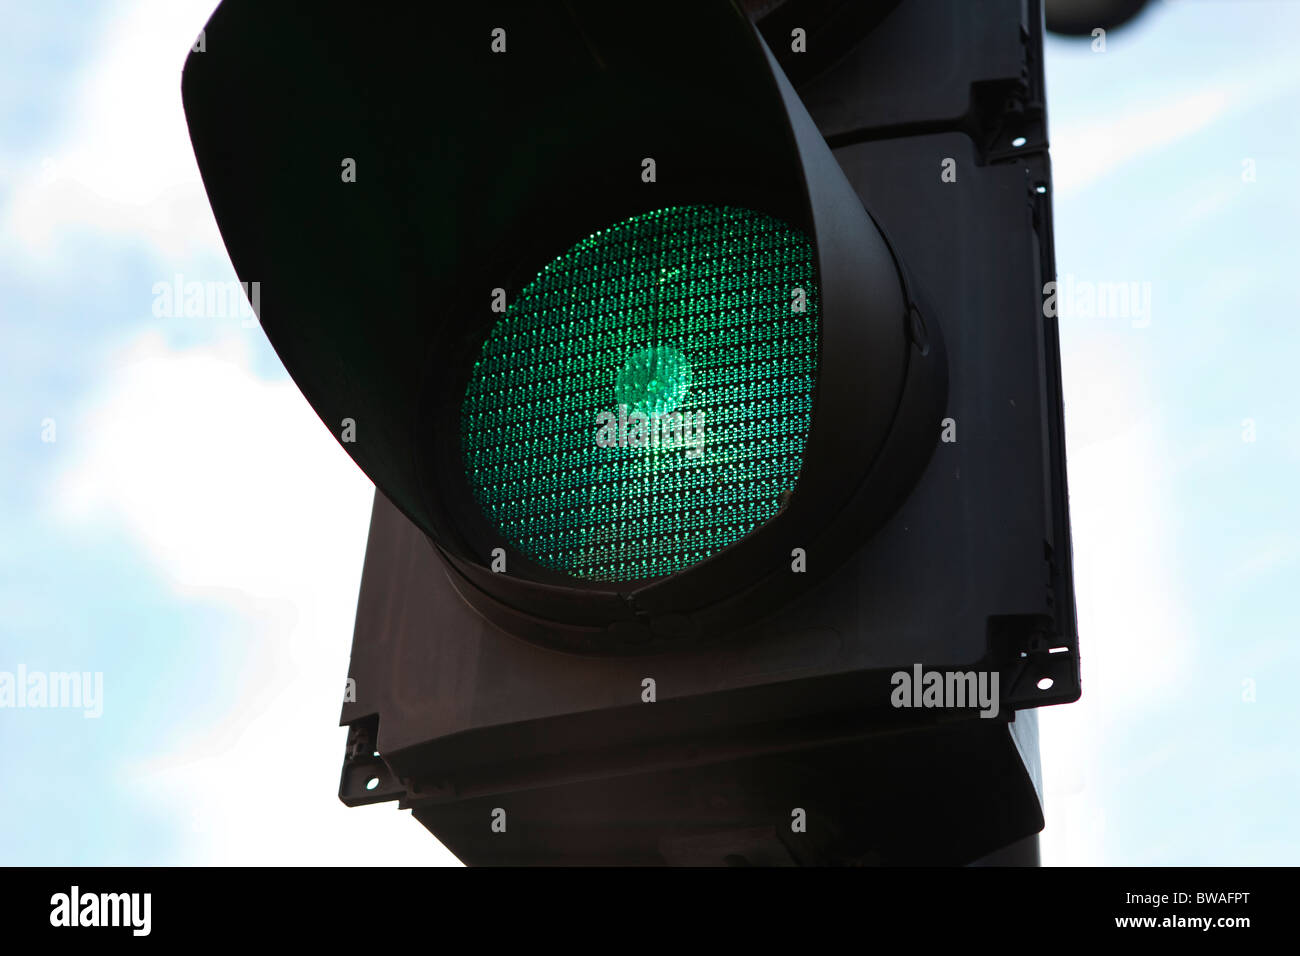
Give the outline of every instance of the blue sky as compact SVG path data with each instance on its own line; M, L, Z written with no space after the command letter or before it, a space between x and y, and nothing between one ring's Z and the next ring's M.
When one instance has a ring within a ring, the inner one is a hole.
M346 811L334 796L344 737L337 723L372 488L299 396L259 331L236 318L155 317L156 282L234 280L198 178L179 102L180 65L213 0L120 0L10 4L0 49L0 541L0 670L103 671L103 716L89 720L76 710L0 709L0 744L7 757L0 794L0 863L447 863L455 860L392 805ZM1299 698L1287 685L1300 670L1295 584L1300 541L1300 422L1287 363L1300 354L1294 274L1300 259L1300 137L1294 117L1300 65L1288 45L1300 31L1300 4L1169 0L1094 51L1088 41L1050 40L1047 54L1058 272L1083 284L1134 282L1151 290L1149 315L1061 318L1084 700L1041 712L1048 825L1042 845L1046 864L1261 864L1300 860Z

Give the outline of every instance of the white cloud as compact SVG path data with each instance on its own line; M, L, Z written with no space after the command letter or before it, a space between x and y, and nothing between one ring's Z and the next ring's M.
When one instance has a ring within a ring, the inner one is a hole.
M1165 453L1164 426L1144 383L1146 376L1123 348L1124 337L1113 337L1110 350L1082 351L1067 347L1065 357L1068 470L1083 696L1078 703L1039 711L1047 823L1041 838L1043 862L1052 865L1107 865L1105 834L1117 740L1126 740L1145 713L1176 695L1189 669L1188 628L1173 577L1176 524L1168 512L1171 455Z
M219 346L175 352L152 333L137 341L116 365L85 418L59 437L79 452L55 498L64 517L73 522L111 521L126 528L163 576L184 596L235 606L259 640L237 640L217 652L247 654L226 713L204 732L131 772L143 800L186 818L188 860L206 863L358 864L455 862L421 826L389 804L360 811L345 809L336 797L345 732L337 727L373 488L329 434L294 385L260 381L247 370L246 347L237 334Z
M122 768L123 777L160 816L180 817L187 838L179 856L194 863L375 864L456 862L418 823L389 804L349 811L336 797L346 731L337 727L373 487L331 438L293 384L260 382L249 370L252 329L227 335L216 345L175 353L157 333L140 337L110 366L80 421L60 422L60 447L74 451L74 462L54 494L57 513L72 524L110 523L127 531L166 582L193 602L217 603L237 610L245 629L209 655L244 655L226 712L208 727L142 766ZM61 240L87 230L151 249L168 278L193 256L225 258L192 151L179 92L184 59L217 0L137 0L117 6L84 75L63 136L41 161L21 170L0 227L4 247L32 267L60 276L85 265L69 261Z
M66 137L39 162L20 172L12 202L1 231L28 257L49 267L61 236L78 227L149 242L164 253L176 255L222 247L198 174L180 98L181 71L190 48L217 3L213 0L139 0L109 18L96 57L87 66L72 115L65 121Z
M1155 152L1208 128L1230 113L1239 114L1269 101L1287 103L1300 83L1291 55L1282 59L1268 60L1229 70L1206 80L1198 89L1158 99L1149 95L1125 111L1117 111L1114 97L1098 96L1093 115L1072 123L1051 126L1053 187L1058 198L1069 196L1108 176L1136 158ZM1151 89L1153 80L1145 71L1148 62L1136 51L1122 69L1131 70L1133 90ZM1225 183L1240 183L1238 161L1235 157L1224 178ZM1179 161L1184 168L1188 167L1186 156ZM1250 155L1247 145L1242 157Z
M1121 115L1099 117L1052 133L1053 189L1062 196L1082 189L1133 159L1168 145L1207 127L1227 112L1234 99L1242 90L1238 87L1204 89L1173 100L1134 110Z

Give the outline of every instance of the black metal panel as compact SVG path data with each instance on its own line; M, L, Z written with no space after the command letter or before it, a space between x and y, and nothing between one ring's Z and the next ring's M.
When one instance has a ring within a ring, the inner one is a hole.
M1041 4L1024 0L903 0L833 66L798 86L798 92L814 119L832 145L857 138L899 135L959 127L973 133L982 123L999 118L1008 96L1042 104L1042 73L1026 55L1040 48L1031 42L1041 21Z
M719 864L737 856L753 863L966 863L1042 827L1034 711L1018 713L1013 721L884 710L888 683L808 676L838 661L845 637L811 628L801 638L758 642L741 655L733 647L667 659L573 658L513 638L491 627L457 599L425 537L384 499L377 499L365 566L351 669L357 699L344 705L343 722L353 727L339 795L351 805L398 799L467 863ZM650 675L657 681L657 701L643 702L641 680ZM795 807L807 813L806 833L790 828ZM497 808L505 811L506 832L491 828Z
M470 865L964 865L1041 829L1043 820L1034 782L1021 760L1012 731L1018 725L1035 723L1032 711L1011 725L971 721L904 735L881 734L807 749L683 767L645 770L612 778L564 781L489 795L415 801L413 814L462 860ZM803 830L793 825L801 810Z
M518 640L490 625L460 601L423 534L378 496L365 567L351 667L357 699L344 705L343 719L361 739L352 743L339 795L352 804L399 798L467 862L673 862L681 849L659 844L729 831L776 826L796 806L814 806L826 831L791 851L799 862L845 862L848 858L962 863L1042 827L1033 711L991 720L945 712L890 710L889 670L923 660L932 667L947 658L924 642L876 643L871 632L839 632L822 622L858 612L856 600L829 597L794 628L750 642L645 659L573 657ZM489 827L490 811L504 806L518 837L501 841ZM642 700L643 679L656 682L656 701ZM382 754L383 770L375 770L374 750ZM727 803L715 807L715 790Z

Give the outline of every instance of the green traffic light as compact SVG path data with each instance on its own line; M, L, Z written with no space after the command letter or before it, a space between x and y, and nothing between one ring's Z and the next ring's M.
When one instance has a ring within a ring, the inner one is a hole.
M616 223L586 238L547 265L518 295L491 330L472 373L462 407L461 442L469 484L485 514L514 548L545 567L593 580L624 581L660 577L699 562L770 520L797 481L809 427L818 361L819 324L816 270L809 238L780 220L755 211L728 207L686 206L661 209Z
M669 345L639 351L632 355L619 372L615 387L615 397L618 404L641 411L647 415L666 415L677 409L688 392L691 382L691 371L689 363L679 350Z

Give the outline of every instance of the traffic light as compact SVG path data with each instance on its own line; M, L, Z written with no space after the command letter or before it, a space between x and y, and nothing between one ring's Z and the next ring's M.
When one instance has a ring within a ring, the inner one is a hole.
M1041 56L1042 7L1034 0L618 4L589 0L367 6L224 0L187 63L182 90L196 157L239 278L260 284L260 323L304 395L377 488L342 722L350 728L340 796L349 805L397 799L467 863L967 863L1042 828L1034 707L1079 696L1056 328L1042 301L1054 273Z
M1146 7L1148 0L1046 0L1046 26L1050 31L1071 36L1092 36L1096 30L1109 30L1126 24Z

